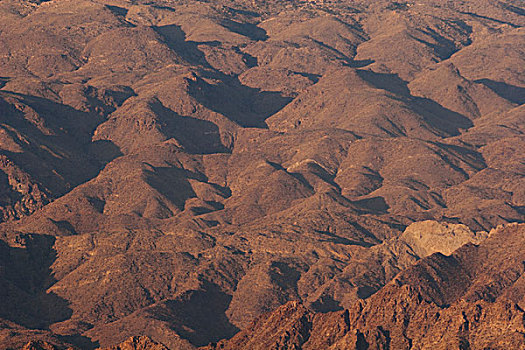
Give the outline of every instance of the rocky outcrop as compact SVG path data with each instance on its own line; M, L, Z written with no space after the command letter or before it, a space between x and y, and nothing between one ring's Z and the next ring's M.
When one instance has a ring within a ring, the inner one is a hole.
M313 312L297 302L290 302L271 313L263 316L231 339L206 348L211 349L285 349L362 349L366 348L389 349L466 349L495 349L522 348L525 328L523 305L525 296L523 288L523 252L521 248L524 242L525 224L500 227L492 231L489 237L479 245L467 244L456 250L449 256L435 253L402 272L391 282L367 300L357 302L348 310L321 314Z
M134 336L121 343L120 344L105 348L102 350L168 350L168 348L156 342L152 341L149 337L141 336Z

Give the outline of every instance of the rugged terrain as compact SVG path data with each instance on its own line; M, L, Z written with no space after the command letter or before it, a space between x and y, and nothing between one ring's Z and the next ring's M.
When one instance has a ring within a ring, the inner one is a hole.
M182 349L525 349L525 240L525 8L520 0L413 1L179 0L0 0L0 349Z

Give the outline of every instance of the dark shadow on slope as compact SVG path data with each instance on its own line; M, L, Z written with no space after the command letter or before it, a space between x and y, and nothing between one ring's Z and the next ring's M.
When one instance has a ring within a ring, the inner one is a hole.
M404 2L393 2L386 6L387 11L388 10L395 11L407 11L409 8L408 4Z
M222 26L235 33L242 35L251 39L255 41L265 41L268 37L266 32L263 28L258 27L254 24L237 22L232 20L225 20L221 22Z
M174 8L166 6L158 5L153 4L152 6L151 4L152 7L156 9L163 10L171 12L176 12L176 10Z
M329 231L315 230L316 233L324 236L318 236L319 242L328 242L336 244L340 244L344 245L353 246L370 247L374 245L374 244L368 242L356 240L352 240L348 238L342 237L334 233Z
M224 205L221 203L213 201L205 201L205 202L208 206L206 207L202 206L198 207L194 207L190 208L191 211L193 215L197 216L206 214L220 210L224 209Z
M221 76L218 84L210 84L199 77L189 85L189 93L206 107L225 116L229 119L244 127L250 127L267 128L265 120L283 108L292 101L292 98L282 96L279 92L274 92L262 91L259 89L251 88L241 84L237 78L225 76Z
M520 7L514 6L510 4L506 4L502 2L499 2L498 5L499 5L505 9L514 13L521 16L525 16L525 9Z
M280 164L266 160L266 162L270 165L275 169L279 171L282 171L288 174L294 178L307 188L312 191L314 191L314 189L312 185L307 181L303 174L296 172L289 172Z
M179 25L167 25L163 26L153 27L154 30L164 39L165 43L170 49L178 54L186 61L193 65L200 65L206 67L211 68L207 62L205 56L198 48L198 44L190 41L186 41L186 35Z
M197 177L196 175L184 169L173 167L174 168L160 167L152 167L152 170L146 170L146 182L165 197L180 210L184 210L186 199L197 197L197 196L188 180L188 179Z
M355 228L357 232L359 232L363 234L362 242L366 243L367 244L373 245L382 243L382 241L375 236L372 232L364 227L358 223L354 221L346 221ZM364 239L368 239L365 242Z
M292 73L297 74L306 78L310 80L314 84L318 82L322 75L309 73L294 71L292 71Z
M69 319L72 314L68 301L46 290L56 282L51 267L58 256L54 248L55 237L43 235L19 234L13 238L19 247L12 247L0 240L0 318L6 319L30 329L38 329L47 330L51 324ZM92 349L96 346L82 336L75 336L68 340L76 344L82 344L84 349Z
M322 48L329 51L331 53L338 59L342 61L344 65L351 65L352 62L355 62L347 55L339 50L320 41L312 38L309 38L312 42L318 45Z
M52 152L57 148L46 149L47 143L42 143L42 148L38 149L38 144L21 153L4 151L0 151L0 154L4 155L11 161L19 167L31 177L37 184L42 185L42 190L49 194L53 198L57 198L65 194L75 187L97 176L103 166L93 159L91 159L81 152L69 154L63 158Z
M485 160L482 155L482 154L466 147L463 147L451 144L448 144L440 142L432 142L437 146L442 149L448 152L448 155L454 158L459 157L455 154L459 154L460 160L478 171L479 171L487 167ZM457 171L462 173L468 178L470 177L465 171L458 168L454 165L455 163L449 160L448 156L445 154L441 154L442 159L448 163L452 167Z
M207 183L208 179L205 175L176 167L157 167L147 164L150 169L145 171L146 178L145 180L149 185L160 193L181 211L186 210L186 200L198 197L193 188L189 180L195 180L200 182ZM213 201L205 201L208 207L193 207L189 209L196 215L200 215L225 208L222 203ZM227 188L212 184L209 184L218 192L214 192L225 198L231 197L231 191ZM168 216L175 214L171 212ZM169 210L166 206L164 210Z
M513 209L522 216L523 219L518 221L520 223L521 223L525 222L525 205L510 205L512 209ZM508 221L511 222L513 221Z
M352 68L362 68L367 66L375 62L374 60L370 59L366 59L364 60L352 60L348 63L345 65Z
M206 107L225 116L243 127L256 127L267 128L265 120L291 102L291 98L285 97L276 92L264 92L241 84L237 78L224 75L218 72L213 73L207 72L212 79L218 80L222 82L214 86L200 79L190 83L190 94ZM221 46L220 42L200 43L186 41L186 35L178 25L168 25L154 28L157 33L162 36L169 47L187 61L195 65L200 65L207 68L211 68L204 55L198 48L198 44L203 44L215 46ZM254 40L265 40L266 36L265 31L252 24L245 24L227 20L228 29L250 37ZM243 58L248 67L257 66L256 58L244 53Z
M233 50L237 53L242 56L243 61L249 69L257 66L258 65L258 61L257 57L255 57L249 54L244 52L238 47L233 47L232 50Z
M174 112L165 106L161 102L157 101L151 104L151 108L154 113L159 116L163 123L162 131L166 136L175 138L184 148L186 152L194 154L228 153L229 149L223 145L219 129L217 125L212 122L195 118L182 116Z
M323 313L333 312L343 310L343 308L340 303L340 302L335 300L332 296L324 294L319 298L309 305L309 306L313 311Z
M7 83L8 81L9 83L9 78L4 77L0 77L0 89L2 89Z
M46 290L56 281L52 276L51 266L56 259L56 252L53 247L56 238L50 236L22 234L15 239L22 247L11 247L4 242L0 240L0 263L2 267L1 284L0 284L2 300L0 304L0 318L4 318L29 328L46 329L53 323L63 321L69 318L73 314L68 306L68 302L52 293L47 293Z
M431 48L438 57L442 60L450 58L454 53L458 51L458 48L455 43L451 40L442 36L437 32L431 28L426 28L425 30L421 29L416 30L420 32L427 36L431 37L435 42L426 41L411 34L411 38ZM471 31L466 33L471 35ZM471 44L468 41L467 44Z
M395 74L378 73L367 70L358 70L357 73L362 79L368 82L375 87L392 93L398 96L398 99L412 108L417 113L432 127L440 131L445 135L454 136L459 135L461 131L469 128L473 126L472 121L463 115L448 109L430 99L412 96L406 82L400 78Z
M233 15L238 14L245 16L253 17L254 18L258 18L262 15L256 12L245 9L235 8L231 7L227 7L225 6L228 10L229 12L233 14Z
M432 100L424 98L414 97L414 101L416 105L416 108L429 124L451 136L457 136L464 130L471 128L474 124L470 119L459 113L450 110Z
M16 125L18 130L27 131L31 131L42 134L42 130L36 128L37 125L43 128L52 130L57 135L62 134L61 136L67 137L77 143L87 144L91 142L91 136L93 132L100 123L104 121L104 117L94 113L89 113L77 110L67 105L62 104L40 97L27 95L11 92L5 92L6 96L11 96L17 99L37 112L41 119L33 120L30 124L21 112L11 108L11 114L17 114L23 121L19 120L20 125ZM3 106L0 105L0 110L4 116Z
M356 332L356 338L357 338L355 347L356 349L357 350L369 350L370 345L366 340L365 335L358 330Z
M375 213L379 214L383 213L387 213L389 209L388 205L383 197L371 197L373 198L368 198L355 201L353 203L369 210Z
M105 5L114 15L122 17L126 17L128 10L125 8L117 6L111 5Z
M272 284L277 286L283 291L293 291L292 293L297 293L297 284L301 277L301 270L305 270L299 266L295 266L296 264L283 261L272 261L268 273Z
M356 292L359 299L366 299L377 292L380 288L379 286L375 286L363 285L358 287Z
M374 72L369 70L360 70L356 70L359 77L371 84L376 88L385 90L401 96L410 96L410 92L405 81L399 78L397 74L379 73Z
M96 104L97 110L103 110L102 114L96 111L85 112L64 104L55 102L46 98L7 91L0 93L7 97L13 97L37 112L38 117L26 118L22 112L15 109L7 103L0 99L0 115L4 118L10 114L14 115L18 118L11 118L6 121L16 129L25 132L29 132L34 135L57 139L59 137L67 143L65 146L70 147L72 142L77 146L85 147L92 142L92 135L95 130L115 108L115 103L118 107L128 98L135 95L132 89L126 87L120 90L103 90L103 96L98 99L93 96L94 92L92 87L87 87L85 91L85 96L87 100ZM109 100L113 102L105 102L104 99ZM82 152L87 151L82 148Z
M183 338L186 339L196 346L204 346L217 341L230 338L240 330L230 323L225 313L228 308L231 301L232 297L221 291L219 287L214 284L207 282L203 282L201 289L189 291L176 299L165 301L151 308L148 312L156 319L167 322L173 330Z
M496 81L488 79L481 79L474 81L477 83L481 83L490 89L501 97L506 99L509 101L520 105L525 103L525 88L520 87L501 82Z
M462 11L458 12L467 15L469 15L478 19L481 19L490 21L495 22L501 24L506 24L514 28L518 28L519 26L510 22L500 20L490 17L470 12L460 12Z
M94 158L98 160L104 164L106 164L110 162L114 159L123 155L119 147L115 145L112 141L106 140L96 140L89 145L89 153L93 155Z
M29 107L37 113L26 114L4 99L0 98L0 122L8 125L19 133L6 129L10 136L22 148L24 152L16 152L2 151L10 160L50 191L54 197L61 196L74 187L96 176L105 165L120 154L119 148L107 141L102 149L110 153L101 155L93 152L91 139L94 129L105 119L99 114L79 111L69 106L54 102L44 98L8 92L1 92L1 97L12 98ZM21 141L19 134L25 139Z

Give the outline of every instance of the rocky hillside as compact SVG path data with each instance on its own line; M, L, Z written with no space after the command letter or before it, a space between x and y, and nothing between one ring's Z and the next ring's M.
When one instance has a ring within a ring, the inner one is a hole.
M413 1L185 0L0 0L0 348L11 349L284 349L516 349L525 347L523 256L525 207L525 8L520 0Z

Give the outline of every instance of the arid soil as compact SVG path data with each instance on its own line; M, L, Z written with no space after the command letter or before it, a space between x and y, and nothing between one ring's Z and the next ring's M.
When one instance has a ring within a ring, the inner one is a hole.
M0 348L33 350L82 349L141 350L246 349L525 349L525 7L522 0L408 1L335 0L329 1L267 0L0 0Z

